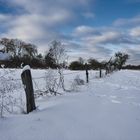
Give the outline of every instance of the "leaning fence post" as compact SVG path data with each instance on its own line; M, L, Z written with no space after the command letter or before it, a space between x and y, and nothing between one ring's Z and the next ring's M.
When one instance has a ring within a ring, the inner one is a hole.
M33 87L31 74L30 70L30 66L28 65L26 65L23 69L21 76L23 85L24 85L24 89L26 94L26 101L27 113L31 112L36 109L34 97L34 92Z
M85 64L86 74L86 82L88 83L89 82L89 78L88 67L87 63Z

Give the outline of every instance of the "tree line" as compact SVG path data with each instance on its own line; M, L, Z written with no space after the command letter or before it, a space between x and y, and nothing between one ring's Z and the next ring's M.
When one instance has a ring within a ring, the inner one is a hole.
M14 68L18 68L24 65L29 65L33 68L46 68L50 67L53 68L57 68L58 66L58 62L57 62L60 57L58 58L55 57L59 55L56 55L56 53L60 52L56 49L58 49L58 47L61 52L61 56L63 48L61 42L57 41L55 41L51 42L49 50L47 51L46 52L44 56L40 53L39 55L38 53L37 46L33 44L24 42L18 39L16 39L2 38L0 41L1 49L0 47L0 52L4 54L9 54L10 58L9 58L5 60L0 60L0 64L4 64L6 66L4 67Z
M129 55L125 53L119 52L118 52L112 57L111 57L109 61L103 61L101 62L93 58L88 59L87 64L85 65L84 61L81 57L76 61L71 62L71 64L69 66L70 69L73 70L84 70L85 68L85 66L88 65L88 69L94 69L92 70L103 69L108 69L108 71L115 70L121 70L128 59L129 57Z
M68 68L72 70L84 70L85 68L85 63L83 59L81 57L76 61L71 62L68 66L67 61L67 57L68 59L64 45L59 41L54 40L49 44L49 48L46 52L44 56L42 54L38 54L37 46L33 44L29 43L27 43L18 39L15 39L3 38L0 40L0 44L2 47L0 48L0 52L3 53L8 53L10 56L11 57L7 60L3 60L5 61L0 60L0 64L4 64L6 66L4 67L14 68L18 68L20 67L28 64L29 65L33 68L54 68L52 69L61 68ZM118 52L112 57L111 57L109 61L103 61L101 62L93 58L88 59L87 63L88 69L95 69L93 70L100 69L109 69L107 70L114 69L122 69L124 65L128 59L129 58L128 54L120 52Z

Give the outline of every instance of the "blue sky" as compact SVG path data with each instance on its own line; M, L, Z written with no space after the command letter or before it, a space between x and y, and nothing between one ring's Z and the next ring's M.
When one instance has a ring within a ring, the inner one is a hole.
M99 60L110 59L108 58L118 51L122 51L129 54L130 58L129 63L139 64L140 56L140 0L0 0L0 38L5 37L13 38L17 38L27 42L30 42L37 45L40 52L45 52L48 48L48 44L53 40L60 40L65 46L68 53L70 61L79 58L77 57L82 57L86 59L90 57L95 58Z

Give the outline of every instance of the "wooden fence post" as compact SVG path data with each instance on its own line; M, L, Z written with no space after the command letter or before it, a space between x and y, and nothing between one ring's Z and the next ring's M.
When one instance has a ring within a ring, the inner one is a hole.
M30 66L26 65L23 69L21 76L23 85L24 85L24 89L26 94L26 101L27 113L31 112L36 109L34 97L34 92L33 87L31 74L30 70Z
M102 69L100 68L99 76L101 79L102 75Z
M86 74L86 82L88 83L89 82L89 78L88 67L87 63L85 64Z
M108 73L107 70L107 66L105 69L105 75L109 74Z

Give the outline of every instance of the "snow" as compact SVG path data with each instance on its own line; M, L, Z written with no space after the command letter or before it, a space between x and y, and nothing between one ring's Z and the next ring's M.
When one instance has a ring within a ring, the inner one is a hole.
M22 73L27 70L30 70L31 69L29 65L27 65L23 67Z
M5 118L0 118L0 140L140 140L140 71L133 71L125 70L123 71L115 72L112 74L103 78L97 78L97 74L100 74L96 71L90 71L89 74L90 79L89 84L85 84L84 86L80 86L78 92L72 92L68 93L64 92L62 96L51 96L41 97L36 100L37 110L29 114L13 114L9 115ZM69 74L73 71L64 71L65 77L65 84L68 89L71 83L77 74L85 80L85 72L83 71L74 72L74 74ZM32 77L40 77L44 75L45 70L32 70ZM39 88L43 88L44 83L42 79L36 79L37 83L39 84ZM22 70L18 70L16 77L20 79L20 71Z

